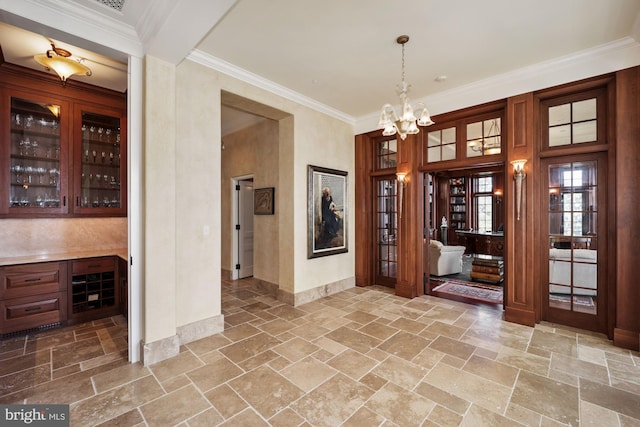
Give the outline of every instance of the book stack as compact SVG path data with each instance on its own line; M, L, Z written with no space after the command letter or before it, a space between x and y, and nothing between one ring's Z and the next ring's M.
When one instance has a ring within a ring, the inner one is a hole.
M480 257L476 256L472 262L472 269L470 273L471 278L475 280L480 280L498 283L503 281L504 275L504 262L502 258L494 257Z

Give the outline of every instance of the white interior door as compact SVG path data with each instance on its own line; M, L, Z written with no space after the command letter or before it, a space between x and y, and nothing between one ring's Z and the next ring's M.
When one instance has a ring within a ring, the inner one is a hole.
M238 246L238 250L239 278L249 277L253 275L253 211L254 207L253 202L254 198L253 193L253 182L248 180L239 181L239 212Z

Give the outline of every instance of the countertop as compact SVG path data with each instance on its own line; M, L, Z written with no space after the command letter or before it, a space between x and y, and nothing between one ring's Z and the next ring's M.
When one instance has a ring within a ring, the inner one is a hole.
M96 257L107 256L117 256L125 260L128 259L128 252L127 248L119 248L115 249L93 250L81 250L68 252L56 253L37 254L25 256L0 258L0 267L4 266L35 263L54 261L62 261Z

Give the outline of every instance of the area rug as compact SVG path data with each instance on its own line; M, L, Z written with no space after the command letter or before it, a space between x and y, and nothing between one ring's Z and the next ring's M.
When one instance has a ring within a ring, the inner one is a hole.
M456 280L446 280L432 290L432 293L437 296L449 297L466 302L478 301L493 304L502 304L503 300L503 290L501 286L495 286Z

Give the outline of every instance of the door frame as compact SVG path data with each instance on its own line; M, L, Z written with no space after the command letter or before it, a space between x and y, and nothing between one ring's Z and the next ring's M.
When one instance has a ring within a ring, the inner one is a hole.
M548 165L562 163L574 163L584 161L597 161L597 204L598 208L597 225L597 315L593 315L572 311L566 312L549 307L549 249L549 220L548 215L542 215L540 226L541 269L540 282L540 296L541 320L552 322L578 328L607 334L611 320L611 305L613 301L612 288L609 283L609 276L610 261L607 235L608 231L607 226L610 213L608 208L611 202L611 196L608 192L608 161L607 154L603 152L548 157L541 159L540 194L548 194L549 181L547 171ZM543 212L549 212L549 198L544 196L541 200Z
M239 252L240 248L239 235L236 231L235 226L238 222L239 214L239 199L236 188L240 183L241 181L254 180L254 175L252 174L233 177L231 181L231 195L233 193L231 207L232 210L231 215L231 227L230 231L232 235L232 254L231 277L232 280L239 280L239 270L235 268L239 261Z

